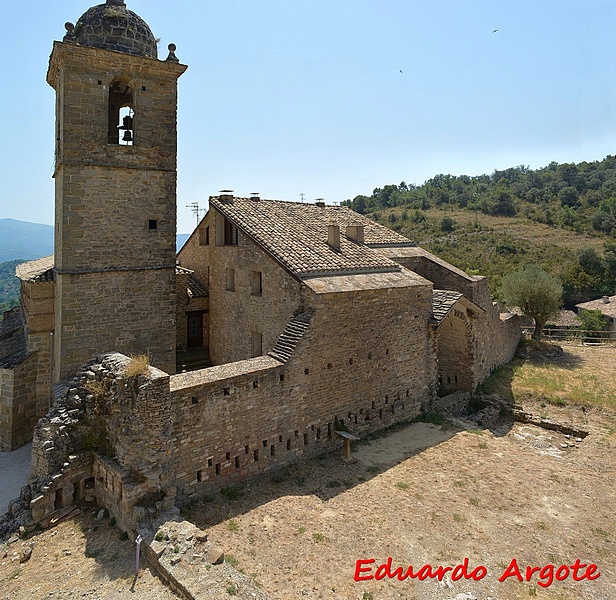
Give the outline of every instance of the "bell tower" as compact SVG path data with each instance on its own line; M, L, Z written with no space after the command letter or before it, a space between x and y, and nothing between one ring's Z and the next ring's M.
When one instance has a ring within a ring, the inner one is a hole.
M56 90L55 196L55 311L53 365L53 381L67 377L98 353L116 351L126 354L148 354L153 365L169 373L175 372L175 308L177 124L177 81L187 67L179 63L172 43L166 60L157 60L157 43L148 25L120 0L109 0L88 10L75 24L67 23L63 42L54 42L46 81Z

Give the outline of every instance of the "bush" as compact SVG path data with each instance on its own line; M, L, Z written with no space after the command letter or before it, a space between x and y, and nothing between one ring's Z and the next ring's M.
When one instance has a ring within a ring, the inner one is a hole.
M128 378L147 374L149 371L150 365L148 356L144 354L142 354L135 356L131 356L129 361L125 368L124 372L124 376Z

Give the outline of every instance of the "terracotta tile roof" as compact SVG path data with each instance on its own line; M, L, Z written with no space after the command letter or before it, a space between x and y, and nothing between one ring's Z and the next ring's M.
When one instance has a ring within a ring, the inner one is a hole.
M462 296L460 292L441 290L434 290L432 300L432 315L439 324L443 320L454 305Z
M616 318L616 296L608 297L609 302L604 302L604 299L602 298L587 302L581 303L576 305L576 308L580 309L591 310L600 310L603 314L607 316Z
M414 245L410 240L344 207L325 206L273 200L242 198L235 197L231 200L222 200L218 197L212 197L209 203L237 226L239 230L248 235L291 272L301 277L339 273L369 271L373 272L400 271L399 265L369 246ZM364 245L348 239L345 234L348 225L364 225ZM339 225L341 248L338 252L328 245L328 225Z
M55 281L54 260L54 255L50 255L39 259L22 263L16 267L16 276L23 281L38 282L44 282Z

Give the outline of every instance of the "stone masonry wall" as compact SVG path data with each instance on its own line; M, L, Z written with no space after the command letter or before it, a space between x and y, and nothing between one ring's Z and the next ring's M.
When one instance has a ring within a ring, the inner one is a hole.
M175 266L167 269L140 271L120 271L73 275L58 274L56 284L56 306L63 307L57 312L54 340L54 366L57 380L74 373L94 356L102 352L117 351L130 355L147 352L153 365L171 373L175 372Z
M261 357L194 372L172 376L170 381L173 413L173 471L178 492L184 496L245 479L289 463L298 457L318 453L343 443L333 430L342 425L357 435L382 428L394 422L415 417L434 394L435 360L428 325L431 288L419 286L413 289L371 290L362 292L327 294L313 298L315 311L310 326L285 365L269 357Z

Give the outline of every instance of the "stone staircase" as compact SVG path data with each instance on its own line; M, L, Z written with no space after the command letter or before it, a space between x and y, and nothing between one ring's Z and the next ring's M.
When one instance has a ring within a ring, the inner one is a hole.
M293 353L296 346L310 326L310 317L303 313L293 317L287 324L284 330L273 349L268 354L268 355L283 363L287 362Z

